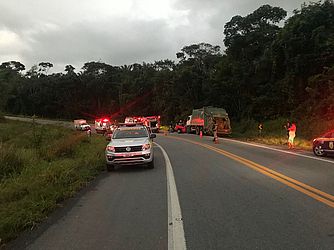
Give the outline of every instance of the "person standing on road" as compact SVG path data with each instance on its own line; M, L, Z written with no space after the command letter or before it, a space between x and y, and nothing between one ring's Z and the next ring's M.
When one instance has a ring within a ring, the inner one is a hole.
M174 127L173 122L170 122L169 130L169 134L170 133L174 132Z
M213 140L215 144L216 144L220 143L218 141L218 125L215 120L212 121L214 122L213 129L213 136L214 136Z
M290 121L288 119L286 123L284 126L284 127L286 131L286 139L288 146L289 144L289 129L291 125Z
M287 138L289 138L289 129L291 125L290 121L288 119L286 125L284 125L285 130L286 128Z
M296 133L296 126L294 122L292 122L290 127L288 128L289 132L288 147L289 149L293 149L294 147L294 140Z

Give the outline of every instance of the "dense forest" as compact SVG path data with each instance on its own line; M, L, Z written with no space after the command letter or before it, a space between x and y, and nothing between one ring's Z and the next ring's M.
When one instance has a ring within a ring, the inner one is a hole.
M7 113L71 119L84 117L91 118L101 115L111 115L119 119L127 115L162 115L164 123L185 118L193 109L206 105L212 105L225 108L233 120L252 119L259 121L274 119L281 117L294 117L294 119L317 119L334 120L334 4L333 0L304 4L287 19L287 12L281 8L264 5L245 16L234 16L223 28L224 53L219 46L203 43L186 46L176 53L178 61L164 60L148 63L114 66L99 61L85 63L81 69L76 69L71 65L67 65L62 73L48 73L53 66L52 62L41 62L27 70L22 63L14 61L4 62L0 65L0 110Z

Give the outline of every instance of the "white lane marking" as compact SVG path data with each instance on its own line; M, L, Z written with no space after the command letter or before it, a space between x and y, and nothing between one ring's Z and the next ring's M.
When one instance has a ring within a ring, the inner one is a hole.
M167 183L168 208L168 250L186 250L186 243L184 233L183 225L183 221L176 185L173 171L171 163L168 156L166 152L159 144L155 143L161 150L164 156L165 160L166 167Z
M298 156L312 159L317 160L334 164L334 161L321 158L319 158L311 156L305 155L298 153L283 150L269 147L262 145L255 144L241 141L231 139L227 139L225 138L222 140L224 140L237 143L244 144L251 146L256 147L267 149L284 153Z

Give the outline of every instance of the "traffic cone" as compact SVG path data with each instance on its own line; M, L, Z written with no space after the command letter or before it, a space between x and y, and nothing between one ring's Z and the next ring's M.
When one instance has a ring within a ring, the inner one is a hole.
M203 136L203 133L201 129L200 131L200 138L204 137Z

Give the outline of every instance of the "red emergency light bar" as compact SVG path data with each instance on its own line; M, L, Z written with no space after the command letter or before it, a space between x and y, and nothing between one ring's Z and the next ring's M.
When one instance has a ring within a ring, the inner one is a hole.
M96 122L102 122L100 121L107 122L110 120L107 118L98 118L100 119L95 119Z

